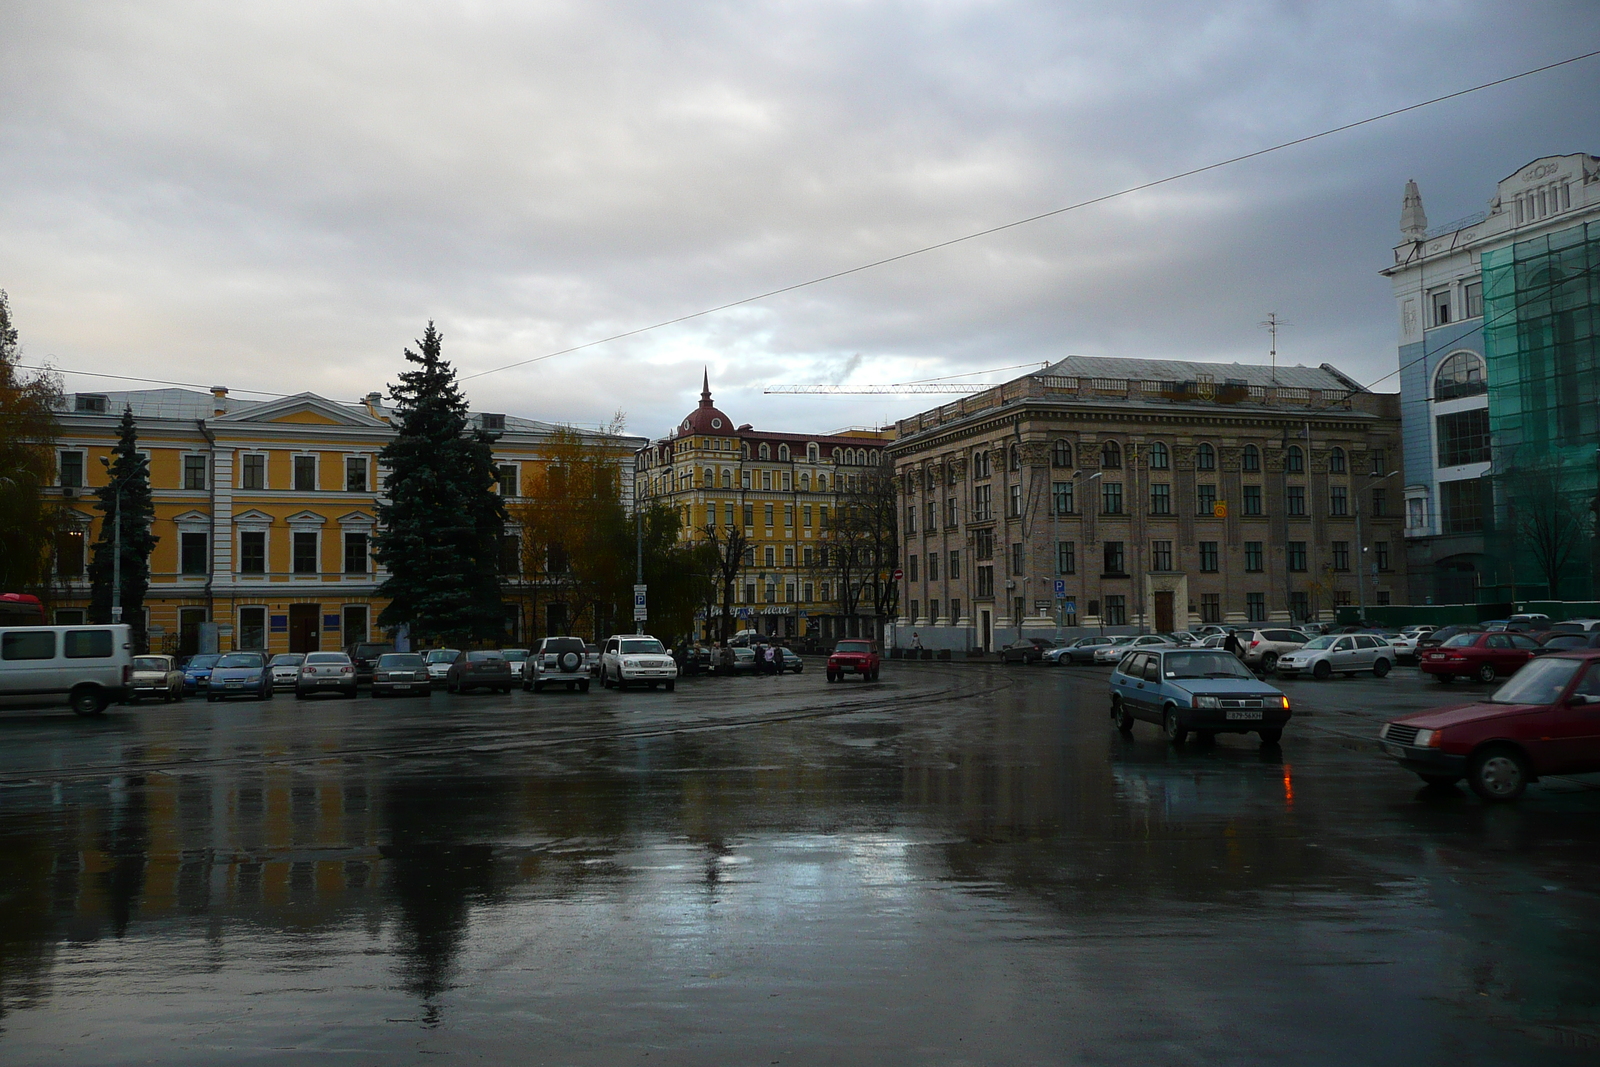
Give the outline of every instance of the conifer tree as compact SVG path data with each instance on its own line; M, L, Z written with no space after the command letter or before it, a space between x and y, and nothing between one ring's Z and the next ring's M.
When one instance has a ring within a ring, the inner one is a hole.
M500 594L500 547L507 519L502 500L495 490L497 475L489 436L470 428L468 405L455 380L455 370L441 356L442 338L430 320L418 353L406 348L404 355L413 366L389 392L396 403L397 434L379 456L388 473L384 489L389 502L378 505L380 527L374 542L374 555L390 574L378 592L391 600L378 619L384 626L408 625L413 641L489 639L502 633L505 616Z
M97 541L92 547L89 574L91 586L90 616L95 622L112 622L112 595L117 527L121 527L121 597L122 621L132 626L135 649L146 648L143 609L150 581L150 555L159 539L151 533L154 512L147 459L137 450L137 426L130 408L126 407L119 423L119 439L113 448L108 483L96 490L97 508L104 516Z

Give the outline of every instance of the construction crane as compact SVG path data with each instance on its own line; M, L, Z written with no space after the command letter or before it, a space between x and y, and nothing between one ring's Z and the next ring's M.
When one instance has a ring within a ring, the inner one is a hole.
M977 384L967 383L953 383L949 379L1023 368L1044 368L1051 365L1047 362L1015 365L910 382L879 385L778 385L763 389L764 394L819 395L845 395L849 394L870 395L893 394L903 395L924 394L975 394L994 388L1000 383Z

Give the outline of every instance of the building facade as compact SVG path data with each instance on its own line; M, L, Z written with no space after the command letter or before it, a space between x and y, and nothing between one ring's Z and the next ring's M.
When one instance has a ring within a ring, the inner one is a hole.
M110 456L124 407L132 410L149 464L158 541L152 555L146 621L152 650L186 655L202 649L261 649L272 653L336 648L377 635L376 621L387 601L376 593L386 576L371 555L383 477L377 456L396 430L378 392L352 405L306 393L260 402L236 400L219 386L209 394L181 389L67 394L58 447L56 493L67 509L70 525L57 544L53 616L58 623L82 622L88 606L87 556L102 521L93 492L109 478L101 460ZM474 414L475 425L494 435L502 490L511 504L546 462L541 448L556 426L501 414ZM532 634L518 609L520 577L507 575L508 637ZM640 439L622 439L617 446L625 500L631 499L632 453ZM520 557L508 544L507 564Z
M698 405L671 433L637 452L634 485L639 502L660 504L678 511L684 541L704 540L707 528L741 533L747 543L743 567L734 586L734 630L747 628L786 638L856 636L868 632L872 603L845 609L851 598L825 555L827 534L839 506L868 474L883 463L890 431L857 429L830 434L806 434L756 430L749 424L737 424L714 405L707 375ZM720 611L699 619L702 635L712 639L720 633Z
M1315 369L1071 356L1051 367L900 422L890 451L900 485L904 584L895 640L935 648L987 650L1033 636L1065 638L1091 632L1169 631L1202 624L1331 619L1335 606L1387 603L1405 588L1398 487L1398 396L1371 393L1327 364Z
M1549 461L1554 439L1590 452L1563 474L1573 493L1594 492L1596 373L1592 322L1600 286L1595 283L1593 244L1600 215L1600 157L1578 154L1536 159L1501 181L1486 211L1430 230L1417 184L1408 181L1402 205L1401 241L1393 250L1393 264L1381 272L1391 279L1398 312L1409 602L1442 604L1514 600L1539 593L1541 567L1520 550L1513 504L1516 472ZM1523 413L1548 412L1559 422L1553 437L1541 430L1525 435ZM1581 558L1584 589L1571 589L1573 596L1589 596L1587 546L1572 553Z

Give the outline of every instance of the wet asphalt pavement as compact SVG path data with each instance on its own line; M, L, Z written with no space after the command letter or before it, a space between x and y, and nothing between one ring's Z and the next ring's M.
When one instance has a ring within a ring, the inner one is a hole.
M1384 716L1484 693L1479 686L1440 687L1403 668L1386 679L1285 682L1298 712L1279 750L1240 736L1174 751L1145 723L1126 741L1108 724L1105 669L886 663L881 683L827 685L812 660L801 677L682 680L677 692L481 695L123 707L94 722L59 712L3 711L0 723L0 1063L427 1063L606 1064L1594 1064L1600 1051L1600 778L1547 781L1514 806L1487 808L1463 789L1440 796L1380 758L1370 740Z

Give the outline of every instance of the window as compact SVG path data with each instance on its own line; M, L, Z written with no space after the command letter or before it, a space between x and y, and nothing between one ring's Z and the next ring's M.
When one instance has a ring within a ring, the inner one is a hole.
M1173 571L1173 559L1172 542L1168 540L1153 541L1151 548L1151 570L1156 571Z
M753 528L754 524L754 504L744 504L742 507L743 513L742 517L744 526L748 528Z
M985 450L978 450L973 457L973 478L988 478L991 474L991 458L989 452Z
M803 527L807 529L811 528L813 524L813 514L812 505L808 504L802 506L802 519ZM731 523L731 513L730 515L730 525Z
M1289 596L1289 603L1291 618L1295 621L1306 621L1309 617L1309 603L1307 593L1302 591L1292 591Z
M366 574L368 570L368 533L348 531L344 533L344 574ZM510 534L509 540L513 543L507 560L506 538L502 538L502 552L501 571L507 573L516 573L517 567L505 567L507 562L515 562L520 553L515 550L516 537Z
M1385 469L1386 463L1385 452L1381 449L1374 449L1370 455L1370 473L1375 476L1381 476L1387 473Z
M295 574L315 574L319 572L318 559L318 535L314 532L297 532L292 533L292 569Z
M958 550L951 550L949 554L949 576L952 580L961 578L960 555Z
M1306 516L1306 491L1304 486L1292 485L1287 487L1286 498L1286 509L1289 516Z
M907 505L905 509L905 527L907 535L916 533L916 506L914 505Z
M940 619L940 601L937 599L929 599L929 618L935 620Z
M914 622L920 618L920 607L918 599L911 599L909 602L909 613L908 617Z
M1264 571L1263 562L1263 543L1259 541L1246 541L1244 545L1245 572L1260 572Z
M1074 482L1054 482L1052 488L1053 512L1058 515L1067 515L1072 513L1074 500Z
M1114 594L1105 597L1105 624L1113 626L1127 625L1126 599L1124 595Z
M1307 568L1307 546L1305 541L1288 541L1287 546L1287 567L1290 572L1305 572Z
M82 451L62 451L59 455L59 483L62 488L82 488L85 483L85 457Z
M261 490L266 488L266 456L259 454L247 454L242 457L241 488L252 490Z
M1434 327L1447 325L1452 321L1450 293L1448 289L1430 294L1431 322Z
M1200 606L1202 623L1218 624L1221 620L1220 595L1216 593L1202 593Z
M758 455L759 459L765 461L770 460L771 456L771 452L768 443L761 443L759 447Z
M946 498L945 517L945 523L947 527L953 527L957 525L957 500L954 496Z
M791 458L791 454L788 444L780 444L778 451L778 459L782 462L789 462Z
M1008 516L1013 518L1020 517L1022 513L1022 500L1020 484L1014 484L1008 487Z
M350 605L343 608L341 613L343 630L343 640L347 643L363 643L369 641L368 609L366 605Z
M1375 601L1378 606L1386 606L1390 604L1390 592L1387 590L1377 590L1375 593Z
M1214 447L1208 443L1201 443L1196 449L1196 469L1205 471L1216 470L1216 453Z
M113 642L111 630L81 630L64 633L62 641L62 650L64 657L71 659L84 658L106 658L112 655Z
M1482 478L1440 482L1440 517L1443 534L1479 532L1484 529L1484 522L1490 498L1488 477ZM1411 502L1420 505L1422 501ZM1424 525L1420 520L1416 525Z
M109 404L107 396L87 394L75 394L75 411L86 413L107 413Z
M84 572L85 550L85 533L81 527L72 527L58 531L56 538L56 572L59 577L66 579L80 578Z
M1103 546L1103 573L1108 576L1121 576L1125 574L1124 567L1124 550L1123 543L1119 541L1106 541Z
M756 585L752 582L746 582L743 587L742 599L744 603L756 603Z
M915 553L908 556L907 566L908 580L912 582L918 581L918 557Z
M492 432L505 431L505 415L501 413L482 413L479 417L479 425L482 430Z
M1260 485L1248 486L1242 487L1242 514L1249 516L1259 516L1263 514L1261 489Z
M1372 515L1375 517L1382 517L1386 515L1386 505L1387 493L1386 489L1380 488L1376 488L1372 490Z
M1329 514L1336 517L1348 515L1348 491L1346 486L1330 486L1330 493Z
M1261 458L1259 449L1254 445L1246 445L1242 451L1241 469L1246 472L1259 472L1261 468Z
M1426 500L1420 497L1407 499L1407 516L1406 523L1408 528L1421 530L1427 525L1426 506Z
M1386 571L1390 569L1389 550L1389 543L1386 539L1374 542L1374 553L1376 569L1380 571Z
M930 582L934 582L939 580L939 570L940 554L937 552L930 552L927 556L927 577Z
M807 582L803 584L803 598L805 603L815 603L815 588L813 582Z
M994 592L993 566L979 566L976 570L976 596L993 598Z
M266 574L266 540L267 536L265 531L243 531L240 535L240 561L239 572L245 574Z
M1196 488L1196 514L1208 516L1214 515L1217 501L1216 484L1199 484Z
M1491 459L1489 413L1487 408L1476 409L1441 415L1436 420L1438 455L1438 466L1443 467L1472 463L1487 462Z
M961 601L957 597L950 600L950 618L953 620L959 620L961 617Z
M1008 464L1009 470L1013 472L1020 471L1021 466L1020 461L1020 451L1017 445L1014 444L1009 447L1009 460Z
M791 529L794 527L794 505L787 503L784 507L784 527Z
M1332 568L1337 571L1350 571L1349 541L1332 541L1331 546Z
M1347 472L1346 452L1341 448L1335 447L1330 451L1329 462L1329 473L1342 474Z
M1169 484L1151 484L1151 493L1150 512L1154 515L1168 515L1172 514L1171 505L1171 488Z
M1056 546L1057 552L1057 574L1075 574L1075 543L1071 541L1058 541Z
M345 488L347 492L366 492L368 485L368 460L364 457L346 457ZM517 467L513 465L501 465L498 469L500 477L501 493L508 496L517 496Z
M238 635L235 642L236 648L242 650L265 650L267 643L267 608L260 606L240 607L238 618Z
M1022 543L1018 542L1010 545L1010 573L1014 576L1021 576L1024 572L1023 568L1024 556Z
M993 530L988 528L975 531L975 557L980 560L988 560L993 558Z
M1462 290L1464 311L1464 318L1482 317L1483 313L1483 305L1482 284L1480 280L1464 283Z
M28 660L47 660L55 658L56 638L54 631L13 630L0 635L0 658L7 661Z
M1105 469L1120 469L1122 465L1122 455L1120 447L1116 441L1108 440L1101 446L1101 466Z
M1110 515L1121 514L1123 509L1122 488L1122 483L1102 482L1102 514Z
M1216 573L1219 569L1218 541L1201 541L1198 546L1199 550L1199 570L1204 573Z
M1266 621L1265 593L1255 592L1246 594L1246 610L1247 620L1253 622L1262 622Z
M186 576L204 576L208 571L207 535L203 533L180 533L180 572Z
M1153 470L1170 470L1170 455L1168 447L1163 442L1155 442L1150 444L1148 452L1149 468Z
M206 473L206 457L202 455L184 455L183 460L183 488L187 490L203 490L207 488Z
M1305 465L1304 452L1298 445L1290 445L1286 453L1286 469L1288 473L1304 473Z
M776 563L775 546L765 546L764 551L764 564L768 567L774 567Z
M763 511L764 525L771 528L774 524L774 520L775 504L768 503L763 505Z
M803 553L802 562L807 567L811 567L814 562L814 555L813 548L808 545L803 547Z
M762 491L768 491L772 490L772 471L762 471L761 475Z
M931 532L937 530L937 503L931 500L926 502L925 507L925 530Z
M741 488L749 491L752 487L752 472L748 470L744 470L740 472Z
M829 529L829 508L824 505L819 507L818 511L820 528L825 529Z
M976 522L992 519L991 485L986 485L974 486L973 495L973 518Z
M1070 468L1072 456L1071 447L1065 439L1057 439L1052 445L1052 466L1056 468Z
M295 455L293 459L293 487L295 491L314 491L316 487L316 457L311 455Z

